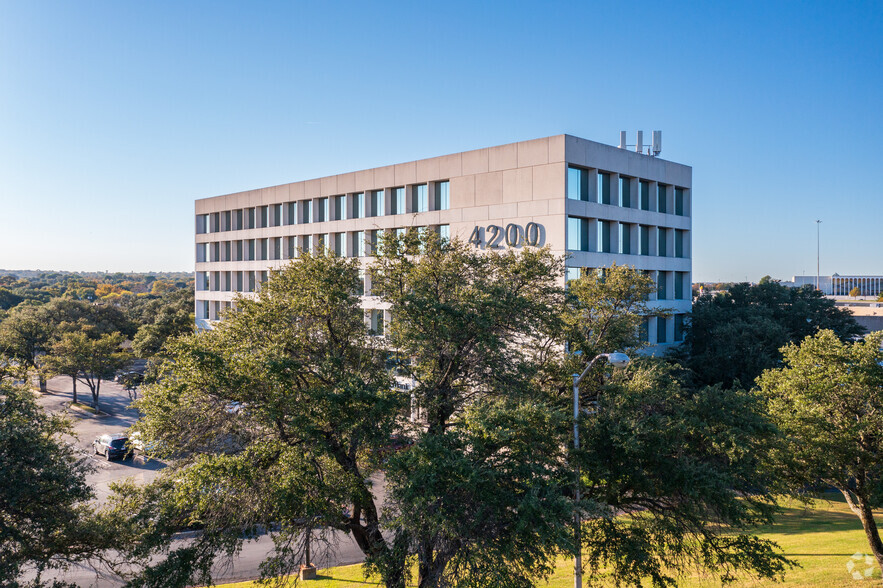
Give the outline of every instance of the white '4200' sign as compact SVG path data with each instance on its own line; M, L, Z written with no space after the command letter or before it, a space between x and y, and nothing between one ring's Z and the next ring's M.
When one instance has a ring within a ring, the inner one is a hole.
M545 239L545 231L543 226L534 222L530 222L523 226L511 222L504 227L497 225L490 225L486 227L475 227L468 241L475 246L480 248L495 249L505 246L509 247L534 246L543 246Z

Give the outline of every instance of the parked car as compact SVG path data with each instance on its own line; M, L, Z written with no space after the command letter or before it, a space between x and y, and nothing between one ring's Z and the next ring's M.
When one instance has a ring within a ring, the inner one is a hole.
M108 461L114 458L122 458L124 459L132 453L131 449L128 445L128 436L125 434L105 434L93 440L93 448L96 454L103 454Z
M117 383L120 383L126 386L131 387L137 386L142 384L144 380L144 375L138 372L126 372L117 375L115 379Z

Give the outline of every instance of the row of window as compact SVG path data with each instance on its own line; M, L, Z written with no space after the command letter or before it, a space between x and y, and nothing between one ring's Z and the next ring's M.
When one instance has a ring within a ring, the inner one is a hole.
M644 274L653 277L654 272L656 274L654 279L656 283L656 300L690 300L692 295L690 277L689 272L669 271L644 270ZM566 267L565 280L568 282L573 279L577 279L586 272L599 271L603 272L603 269L592 268Z
M196 244L196 262L254 261L292 259L297 257L300 250L311 253L325 249L329 249L340 257L361 257L373 255L376 250L381 230L330 233L307 235L224 241ZM450 239L450 225L435 225L431 227L442 239ZM409 230L426 230L430 227L392 228L395 234L400 236Z
M567 250L577 251L685 258L689 257L689 233L685 230L639 224L622 223L615 221L577 217L568 217L567 228Z
M215 301L199 300L196 306L196 319L220 320L224 312L235 307L235 302L231 301ZM385 314L383 310L374 309L365 311L365 318L370 334L378 336L383 336L385 329Z
M450 209L450 184L448 180L400 187L282 203L196 215L196 233L201 234L309 223L362 218Z
M646 343L654 344L660 344L678 342L684 341L685 335L684 326L686 314L676 314L669 317L647 317L643 319L640 329L640 340ZM655 332L653 337L651 337L651 323L655 328ZM669 325L672 325L672 333L669 335Z
M684 341L685 314L675 314L669 317L645 317L640 325L639 337L644 343L661 344ZM231 301L217 301L199 300L197 304L197 319L220 320L224 311L233 308L235 303ZM372 335L382 336L385 331L386 316L383 310L375 309L365 310L365 320ZM254 282L256 272L241 272L251 274L247 279L252 280L250 291L256 291L260 286ZM262 281L266 281L266 272L260 272ZM672 332L668 333L671 325Z
M688 192L684 188L601 171L569 166L567 178L567 197L571 199L637 209L685 216L689 216Z

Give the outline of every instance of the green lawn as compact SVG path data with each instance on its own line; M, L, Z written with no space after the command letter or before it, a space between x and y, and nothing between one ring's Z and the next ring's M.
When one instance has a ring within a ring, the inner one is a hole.
M849 511L839 494L830 494L827 501L820 501L812 509L804 509L802 505L793 503L786 507L774 525L760 529L759 534L777 542L788 557L797 561L803 567L793 569L786 574L784 584L747 579L734 585L741 587L795 586L816 586L830 588L880 585L880 569L875 569L871 580L853 581L847 566L853 555L869 551L865 536L858 518ZM360 564L319 570L318 580L298 583L306 588L354 588L381 585L374 581L364 579ZM571 560L562 559L558 563L556 571L547 584L548 588L569 588L573 585ZM696 574L683 577L678 586L701 588L719 586L719 582ZM226 588L251 588L256 585L250 582L222 585ZM863 560L854 562L853 570L863 572L867 567ZM883 517L883 513L877 513L878 521Z

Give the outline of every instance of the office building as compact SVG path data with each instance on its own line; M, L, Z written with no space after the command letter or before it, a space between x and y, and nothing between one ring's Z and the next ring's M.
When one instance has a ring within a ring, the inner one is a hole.
M208 329L238 293L256 292L272 268L279 268L302 251L329 248L341 256L362 257L368 265L380 233L418 227L437 231L445 237L458 237L485 251L548 245L556 255L567 255L567 277L615 264L632 266L649 273L659 286L650 306L669 308L671 316L648 319L644 333L651 345L666 345L682 340L684 317L691 309L691 248L692 168L638 152L566 135L543 138L197 200L196 205L196 315L199 326ZM365 279L363 303L375 330L382 331L385 310L371 294L370 280Z

